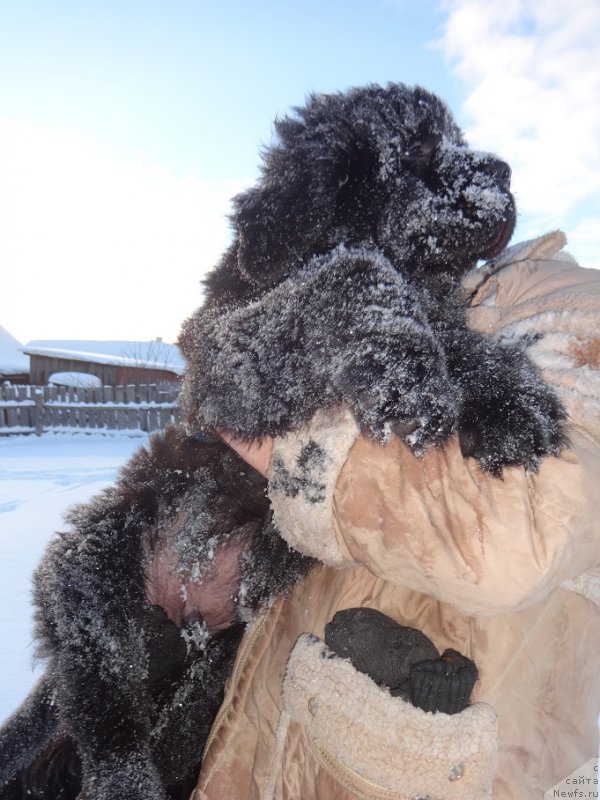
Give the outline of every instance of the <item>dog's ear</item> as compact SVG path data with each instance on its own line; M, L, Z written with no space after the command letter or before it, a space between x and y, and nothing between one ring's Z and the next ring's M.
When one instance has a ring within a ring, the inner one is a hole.
M348 179L351 156L348 145L348 131L338 132L331 126L312 125L309 121L287 117L275 123L280 142L265 152L262 178L258 185L235 198L232 220L237 234L238 266L244 276L260 286L273 285L285 277L295 266L301 266L314 254L321 250L334 219L337 193Z

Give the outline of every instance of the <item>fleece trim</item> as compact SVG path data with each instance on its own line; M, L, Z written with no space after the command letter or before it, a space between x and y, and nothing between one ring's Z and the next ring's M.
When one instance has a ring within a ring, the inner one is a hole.
M373 797L390 792L397 798L427 797L431 800L472 800L490 797L496 765L497 743L497 720L493 708L485 703L475 703L456 715L425 712L380 688L367 676L355 670L350 661L334 656L321 639L304 633L299 638L290 655L283 687L284 721L289 717L305 729L309 747L323 767L339 778L358 796L365 796L365 785L373 786Z
M359 428L350 411L343 408L333 412L317 412L307 427L275 439L270 471L268 493L272 506L274 524L289 545L304 554L316 558L326 565L338 567L356 565L340 536L334 535L334 493L339 474L346 460L349 450L359 434Z

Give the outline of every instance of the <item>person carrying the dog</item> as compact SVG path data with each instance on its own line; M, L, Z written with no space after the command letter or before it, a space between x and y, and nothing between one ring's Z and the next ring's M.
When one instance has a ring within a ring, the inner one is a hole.
M194 800L257 798L319 800L442 798L516 800L538 798L598 754L600 616L600 271L580 269L563 250L565 236L558 232L512 248L464 280L465 297L471 299L470 326L506 338L527 336L529 352L569 413L569 445L558 457L544 458L536 474L509 467L499 480L482 471L474 460L462 457L457 438L417 459L396 437L383 446L362 435L348 410L317 415L303 431L250 444L223 432L224 439L267 478L275 523L290 545L322 562L287 596L259 615L242 642L222 706L208 741ZM452 649L473 659L479 673L470 704L458 714L429 713L390 693L324 647L325 627L341 609L371 608L427 635L438 650Z

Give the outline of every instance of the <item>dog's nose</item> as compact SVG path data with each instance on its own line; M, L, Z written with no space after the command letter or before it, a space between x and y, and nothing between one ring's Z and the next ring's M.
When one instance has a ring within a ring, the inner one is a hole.
M505 162L499 159L491 158L486 170L490 176L494 178L503 186L508 189L510 186L511 176L512 174L510 166Z

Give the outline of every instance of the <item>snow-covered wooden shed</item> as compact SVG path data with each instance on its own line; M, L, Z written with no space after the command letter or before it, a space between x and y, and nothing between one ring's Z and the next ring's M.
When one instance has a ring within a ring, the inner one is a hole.
M175 345L156 340L143 342L133 341L35 340L24 346L23 351L30 358L30 383L44 386L55 373L84 373L97 376L104 385L150 384L165 382L178 382L185 368L185 362L179 350Z

